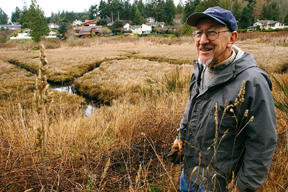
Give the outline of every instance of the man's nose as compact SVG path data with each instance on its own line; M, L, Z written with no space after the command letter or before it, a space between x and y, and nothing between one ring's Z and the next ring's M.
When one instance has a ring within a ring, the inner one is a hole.
M200 38L199 42L202 46L202 44L207 44L209 42L209 38L208 40L206 33L203 33Z

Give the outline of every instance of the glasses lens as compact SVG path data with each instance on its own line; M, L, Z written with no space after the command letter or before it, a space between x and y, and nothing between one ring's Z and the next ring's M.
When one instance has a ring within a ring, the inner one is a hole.
M193 34L196 39L200 39L203 33L199 31L195 31Z
M213 40L212 41L217 39L218 33L215 31L207 31L206 35L207 33L207 37L209 40Z

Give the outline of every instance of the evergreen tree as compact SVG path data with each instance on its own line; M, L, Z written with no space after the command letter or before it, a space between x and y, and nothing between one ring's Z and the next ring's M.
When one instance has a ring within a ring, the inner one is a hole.
M110 11L109 12L108 4L103 0L101 0L99 4L99 14L100 18L105 19L108 17L109 17Z
M239 0L235 0L232 5L232 12L234 16L238 23L238 25L241 18L242 10L241 2L240 4Z
M243 28L243 29L248 27L252 25L255 19L254 20L253 13L253 9L255 2L255 0L249 0L248 5L243 8L241 14L239 22L239 28Z
M117 20L117 21L114 22L112 26L112 31L114 34L118 34L122 32L123 28L123 23Z
M6 13L0 8L0 24L7 24L8 22L8 17Z
M145 12L145 7L142 0L138 0L140 1L136 1L137 7L141 15L141 16L146 17L147 17L146 13Z
M155 19L154 8L154 3L152 2L148 3L145 5L145 12L147 17L154 17Z
M287 14L284 19L284 24L287 25L288 25L288 14Z
M89 20L95 19L97 16L98 12L97 5L91 5L88 12Z
M135 11L133 16L132 17L132 24L139 25L143 24L144 23L144 19L141 14L137 7L135 5Z
M200 2L200 0L187 0L185 4L184 10L183 21L184 22L186 22L187 19L189 15L190 15L195 12L195 8L197 7Z
M232 9L232 4L230 0L219 0L219 5L220 7L225 9L230 10Z
M20 22L21 9L20 11L19 7L17 7L16 6L15 11L12 12L11 19L12 22Z
M130 14L131 5L129 1L130 0L127 0L123 2L123 8L121 14L121 18L125 20L131 20L132 18Z
M64 40L68 37L66 37L67 27L67 23L66 22L62 22L58 30L58 35L57 35L60 40Z
M40 8L36 1L37 0L32 0L31 3L31 5L28 11L27 12L28 20L29 18L28 26L31 30L30 34L32 38L33 41L38 42L40 41L42 36L47 35L48 35L49 31L48 25L45 19L43 11Z
M262 19L271 20L273 20L278 21L280 17L280 13L278 5L274 2L271 3L267 5L267 4L265 5L264 3L263 10Z
M29 19L28 16L28 11L26 5L25 7L24 5L23 10L20 15L19 21L21 25L22 30L23 29L28 28Z
M196 6L195 11L196 12L202 12L206 10L207 8L216 6L220 6L219 0L202 0L204 1L200 1L200 3Z
M165 8L166 14L165 14L166 16L165 23L172 25L173 24L173 20L175 16L176 12L176 10L173 0L166 0L166 3Z
M181 31L181 34L184 35L191 35L193 32L193 30L191 26L186 23L184 23L184 25Z
M157 21L163 22L164 21L165 23L167 15L166 14L165 8L165 4L164 0L158 0L154 1L154 17L156 20Z
M184 14L184 7L181 1L181 0L180 1L177 6L176 9L176 14Z
M111 10L112 16L111 14L112 20L112 21L119 20L120 18L120 14L121 8L122 8L120 3L119 0L112 0L110 3Z

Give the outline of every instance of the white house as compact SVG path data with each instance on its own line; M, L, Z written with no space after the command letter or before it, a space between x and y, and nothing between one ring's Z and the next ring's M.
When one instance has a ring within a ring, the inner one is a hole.
M152 27L150 25L142 24L141 29L143 34L150 34L152 31Z
M54 31L50 31L48 36L45 37L47 38L57 38L57 33Z
M259 20L253 24L253 27L255 27L259 26L261 30L266 29L264 30L269 29L281 29L285 28L285 25L277 21L271 20Z
M32 31L29 29L26 30L21 33L18 33L16 37L10 37L11 40L28 39L32 39L32 38L29 33ZM57 35L58 34L54 31L50 31L48 36L44 37L47 38L57 38L56 34Z
M142 33L142 27L140 26L131 26L130 29L133 34L137 34L141 35Z
M79 20L77 20L77 19L73 21L72 24L74 26L78 26L82 25L83 22Z
M53 29L58 29L59 27L60 26L54 23L49 23L48 26L50 30Z
M159 26L163 29L165 25L165 24L166 23L162 22L154 21L156 20L152 17L148 17L146 20L146 25L148 25L154 27L158 27Z
M130 29L130 25L131 24L127 23L123 26L124 31L129 31Z
M150 34L152 31L152 27L148 25L144 24L140 25L142 26L130 26L130 29L133 34L140 34L138 35L145 34Z
M24 39L31 39L31 36L29 34L31 30L26 30L21 33L18 33L16 37L11 37L9 38L13 40Z

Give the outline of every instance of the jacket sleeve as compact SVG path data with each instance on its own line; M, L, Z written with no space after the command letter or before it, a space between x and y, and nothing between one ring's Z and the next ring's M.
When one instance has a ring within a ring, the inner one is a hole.
M275 109L273 99L271 92L272 86L271 82L268 77L262 74L257 76L252 80L246 82L245 101L248 100L249 106L249 111L250 117L254 116L254 120L249 122L248 126L244 130L244 134L246 135L245 146L245 152L243 158L243 163L239 171L238 178L236 181L236 185L241 191L254 191L259 188L263 184L268 173L269 169L276 146L277 139L276 126L276 122ZM269 82L271 86L271 90L269 86Z
M182 140L184 135L185 138L185 136L187 127L189 119L189 113L191 106L192 99L191 98L191 91L193 86L193 82L195 78L195 74L193 73L190 80L189 97L189 98L186 105L185 111L182 118L180 122L180 125L178 129L177 130L178 134L177 138L178 137L180 132L181 138Z
M178 134L177 139L180 133L181 137L182 138L178 138L182 140L184 135L184 138L186 134L186 130L188 123L188 118L189 112L191 105L190 97L189 96L188 102L187 102L185 111L182 118L180 122L180 125L178 129L177 130Z

